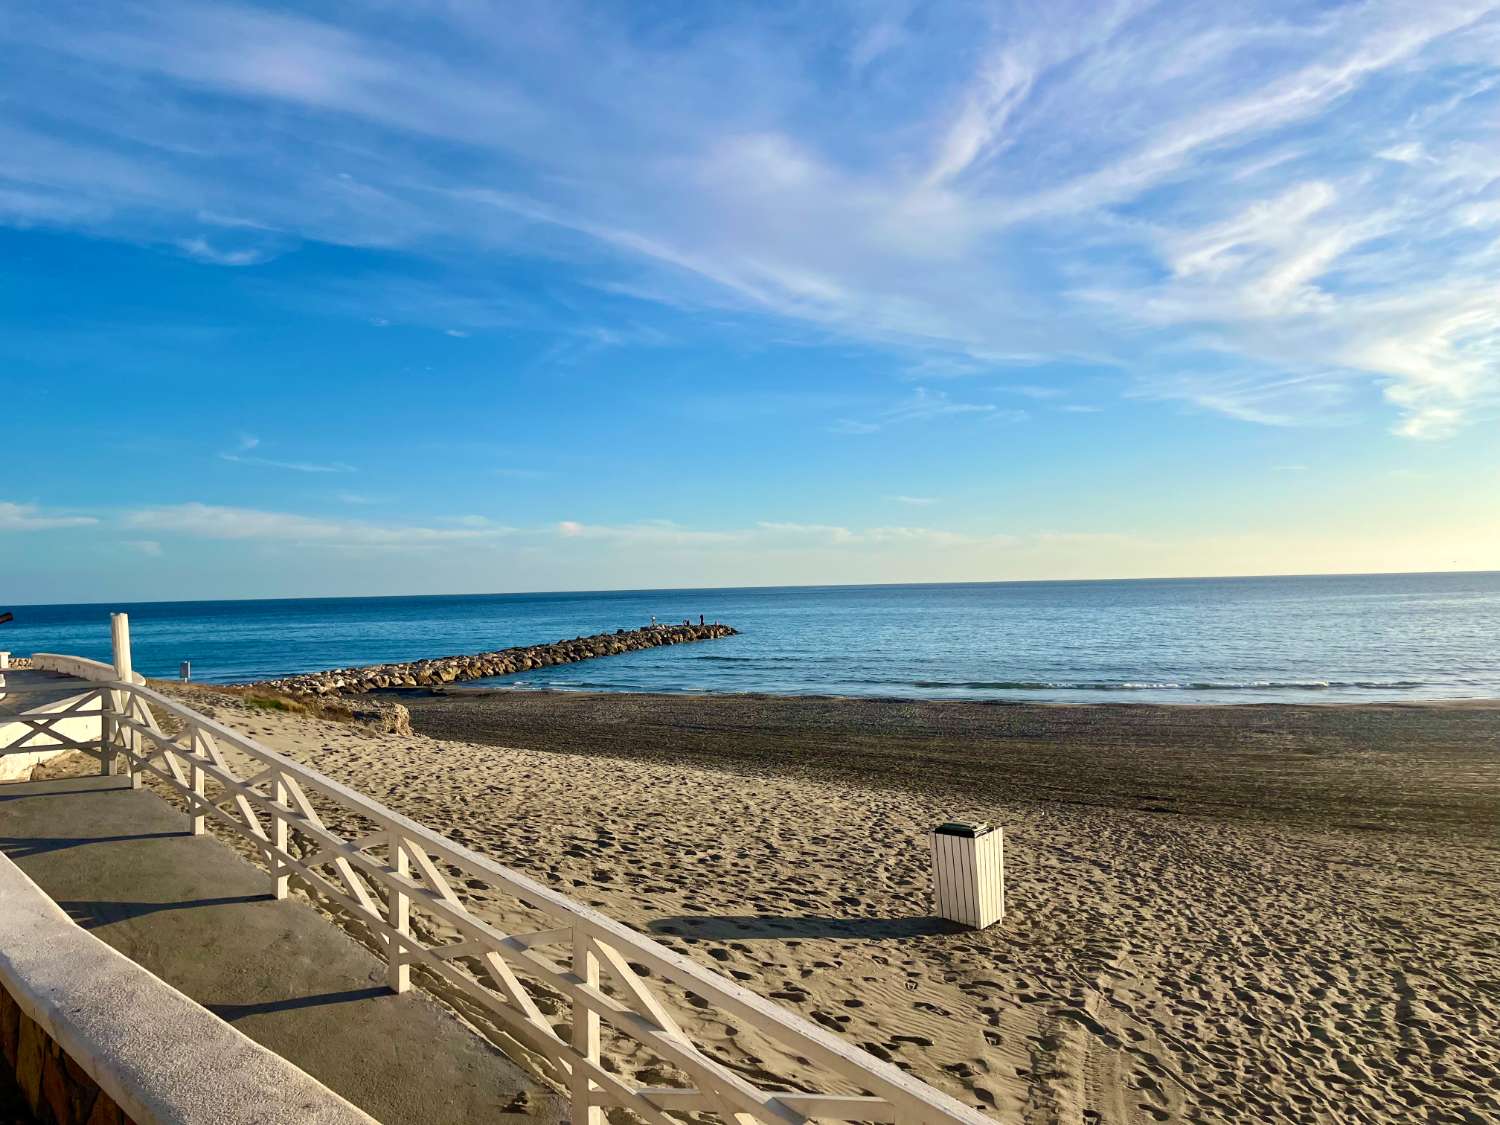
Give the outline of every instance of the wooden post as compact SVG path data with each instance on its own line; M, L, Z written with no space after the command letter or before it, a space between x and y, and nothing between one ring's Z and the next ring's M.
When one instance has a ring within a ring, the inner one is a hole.
M124 613L111 613L111 623L113 662L117 679L128 684L133 682L133 674L128 615ZM123 712L125 701L124 693L111 692L109 708L118 713ZM144 778L131 762L129 770L133 788L140 788ZM135 751L137 739L132 731L124 730L122 735L128 751Z
M387 956L387 986L398 995L410 989L410 966L403 947L395 936L389 938ZM403 937L410 934L410 896L394 883L388 889L389 924ZM389 837L390 863L397 875L405 876L409 874L409 859L399 832L392 831Z
M199 744L198 729L190 726L188 734L188 747L190 754L190 782L193 795L201 801L205 796L205 775L198 759L203 752ZM191 834L197 836L205 834L205 818L201 804L196 804L191 815Z
M286 899L289 893L289 871L277 855L269 856L274 887L273 892L275 898L279 900ZM289 834L287 820L276 810L272 810L272 843L277 850L284 853L289 852ZM279 775L274 786L274 800L277 805L286 806L290 804L290 791Z
M128 616L124 613L111 613L113 660L117 678L127 683L131 683L133 675Z
M596 1064L601 1062L600 1016L580 994L574 1000L572 1015L571 1044L575 1053ZM591 1078L582 1066L575 1066L570 1077L570 1125L605 1125L604 1108L593 1103ZM593 949L586 926L579 921L573 925L572 970L589 987L597 989L601 982L599 958Z
M116 693L107 690L100 693L101 721L101 745L102 753L99 772L101 776L109 776L113 774L117 753L114 748L115 738L115 725Z

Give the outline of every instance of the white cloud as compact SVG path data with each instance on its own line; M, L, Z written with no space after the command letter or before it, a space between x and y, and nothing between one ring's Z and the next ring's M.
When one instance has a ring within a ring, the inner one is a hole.
M837 421L831 428L833 432L848 434L866 434L873 433L892 425L914 422L924 422L946 417L969 415L980 416L999 421L1023 421L1029 416L1025 411L1001 409L994 404L958 401L945 391L935 391L919 386L906 398L889 407L873 418L861 420L844 418Z
M766 545L802 545L812 543L827 546L872 548L905 546L923 548L938 548L985 545L994 546L1010 545L1018 542L1017 537L1006 534L972 534L932 528L899 526L882 526L860 529L831 525L768 521L757 524L755 539Z
M563 259L590 289L685 309L767 314L814 331L897 349L919 379L1047 359L1088 359L1145 380L1183 378L1177 350L1189 338L1218 353L1237 391L1197 394L1195 402L1249 421L1311 421L1383 386L1400 433L1430 436L1460 426L1500 390L1494 339L1463 319L1500 271L1494 179L1496 97L1495 3L1470 0L1279 7L1122 3L943 8L913 19L901 3L851 10L810 7L773 21L720 13L652 38L623 16L554 5L517 24L484 5L417 7L399 33L354 5L325 20L237 4L103 5L84 13L41 5L6 22L7 46L31 63L7 84L0 222L53 224L165 247L219 265L247 265L307 240L419 254L488 282L510 254ZM510 302L418 300L413 316L452 335L528 318ZM1292 394L1280 379L1336 372L1349 394ZM1391 305L1436 291L1428 322L1389 324ZM347 466L267 460L268 467L347 472ZM872 432L894 418L847 419L844 432Z
M316 462L287 461L262 457L258 455L250 455L250 451L257 449L261 444L260 437L245 434L240 437L237 451L222 452L218 455L222 460L235 463L307 473L345 473L358 471L352 466L341 462L320 463Z
M228 462L307 473L349 473L357 471L354 466L340 462L323 463L287 461L229 453L220 453L220 458Z
M274 256L274 252L260 248L248 248L230 249L216 248L203 238L191 238L178 241L177 246L187 256L198 261L221 266L239 267L261 264Z
M511 533L511 529L497 526L438 528L312 517L296 514L189 502L182 504L136 509L124 513L120 522L125 528L221 540L259 540L378 547L419 547L498 538Z
M1330 426L1351 422L1347 406L1352 387L1341 372L1316 372L1305 375L1275 377L1261 372L1214 373L1193 371L1140 379L1132 397L1182 402L1244 422L1277 427Z
M957 546L1004 545L1018 541L1014 536L1002 534L972 534L923 527L889 526L852 528L840 525L767 520L748 527L721 529L691 529L665 520L610 526L585 524L566 520L556 525L556 534L563 539L629 543L649 547L710 549L730 547L747 550L801 550L813 548L936 548Z
M135 539L123 541L125 546L149 558L158 558L163 556L164 552L159 541L146 539Z
M564 539L609 541L663 546L696 547L727 544L743 540L746 536L746 532L689 529L665 520L655 520L623 525L597 525L565 520L556 524L556 534Z
M939 502L936 498L930 497L903 495L892 495L885 498L890 501L911 506L929 506Z
M35 505L4 501L0 501L0 531L28 531L87 526L97 524L99 519L91 516L57 514L44 511Z

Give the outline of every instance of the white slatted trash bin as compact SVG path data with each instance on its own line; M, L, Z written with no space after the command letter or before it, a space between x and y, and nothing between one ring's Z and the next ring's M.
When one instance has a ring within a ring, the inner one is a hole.
M982 823L950 822L939 826L930 835L932 853L936 912L941 917L975 929L982 929L1002 919L1005 912L1005 897L1003 859L1003 830Z

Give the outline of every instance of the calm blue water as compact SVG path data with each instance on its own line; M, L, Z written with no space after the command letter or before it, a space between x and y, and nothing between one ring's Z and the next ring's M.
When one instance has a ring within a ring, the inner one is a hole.
M59 650L108 660L108 610L130 613L137 671L174 677L180 660L192 660L195 679L222 681L259 679L299 671L487 650L688 617L722 620L743 630L742 637L623 655L490 681L515 687L623 691L822 693L904 697L1181 702L1321 701L1500 697L1500 573L1466 574L796 588L164 603L16 608L17 622L0 627L0 646L18 653Z

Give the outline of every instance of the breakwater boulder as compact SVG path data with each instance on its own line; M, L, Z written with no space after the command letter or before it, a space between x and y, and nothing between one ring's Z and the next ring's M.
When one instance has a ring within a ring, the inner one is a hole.
M655 625L531 646L521 646L483 653L302 674L261 682L255 685L297 697L361 694L384 689L435 686L500 676L650 648L720 638L738 634L736 629L718 623L697 625L686 623L679 625Z

